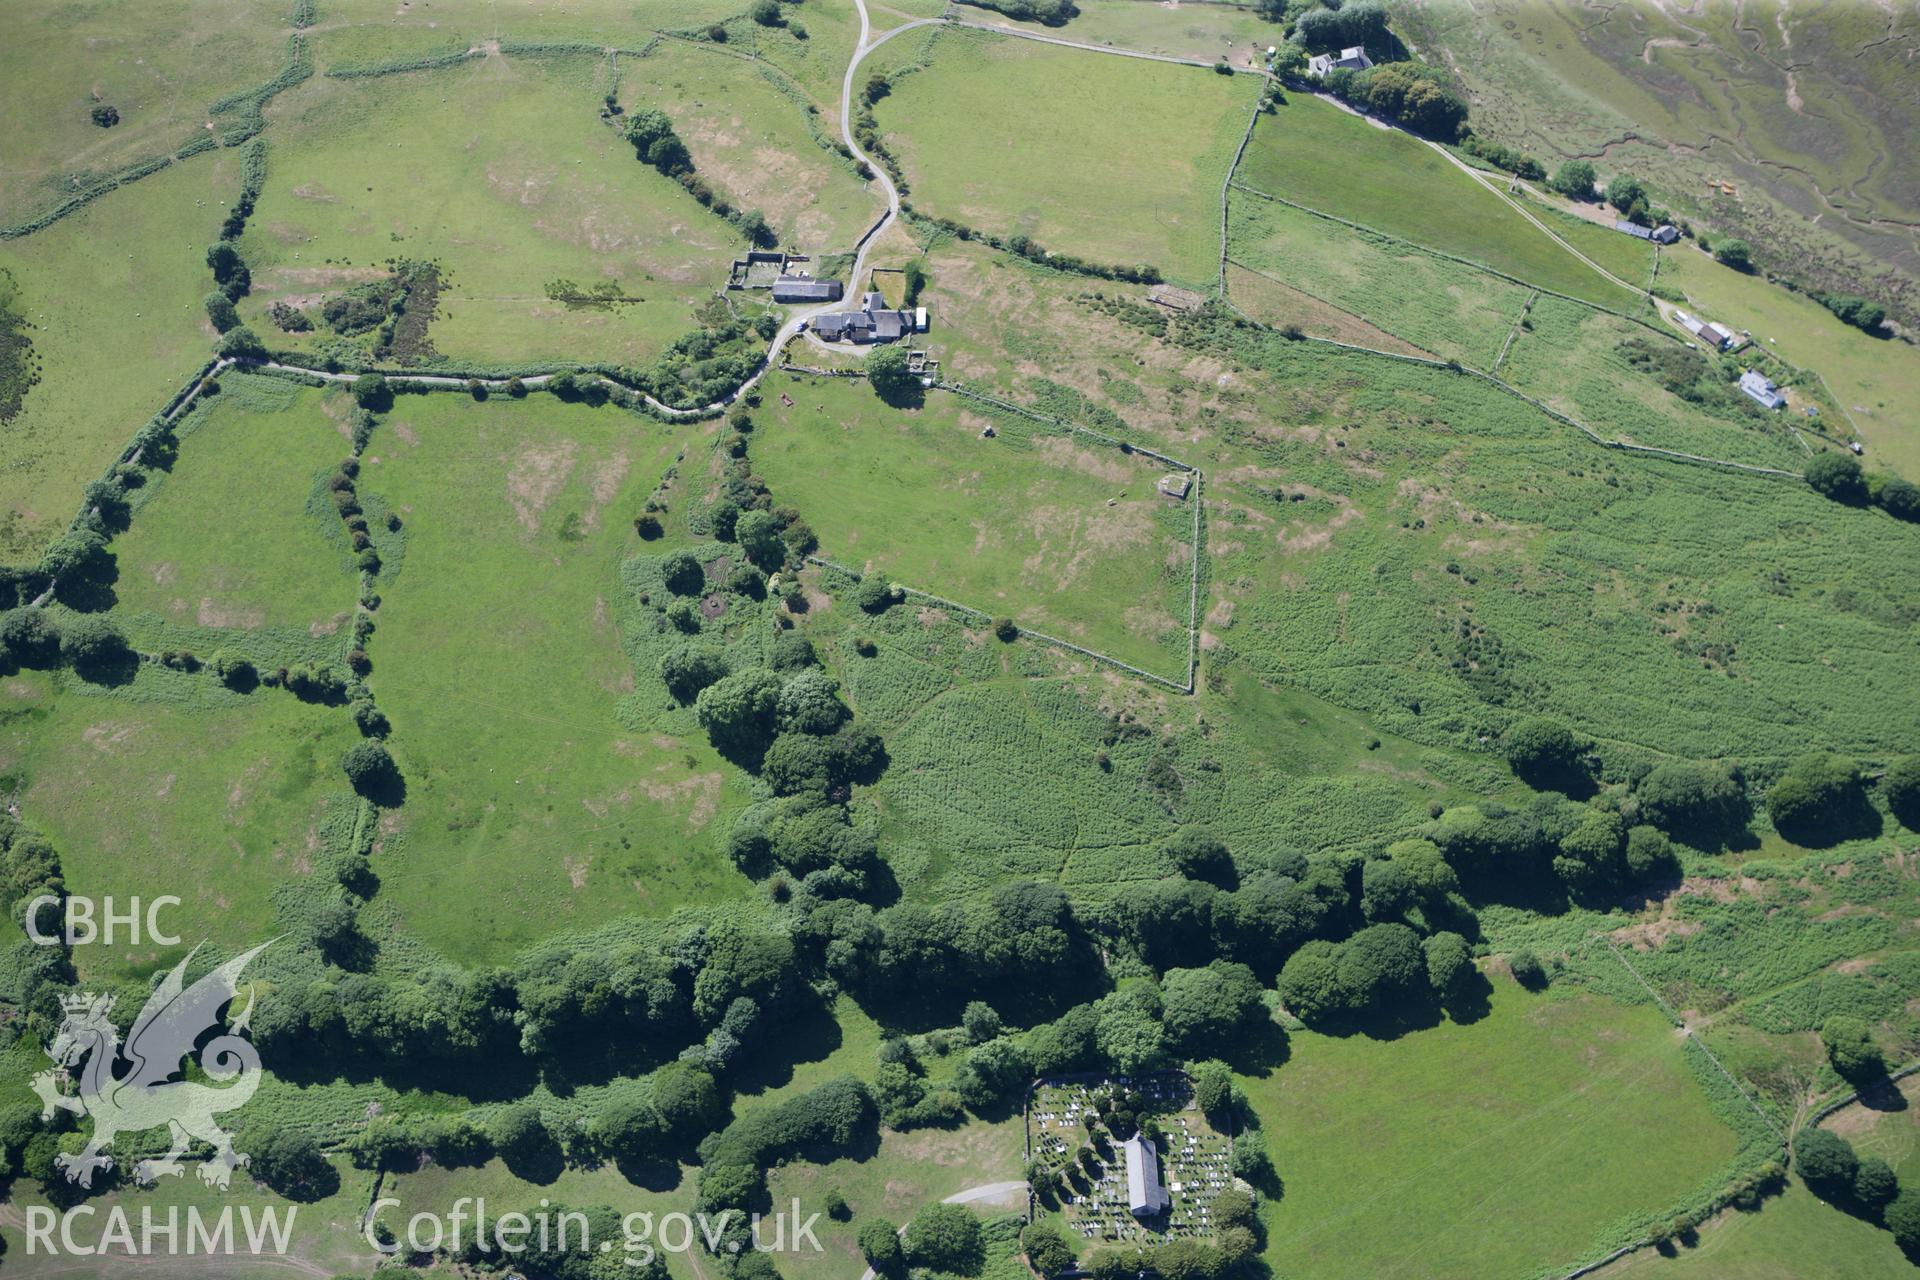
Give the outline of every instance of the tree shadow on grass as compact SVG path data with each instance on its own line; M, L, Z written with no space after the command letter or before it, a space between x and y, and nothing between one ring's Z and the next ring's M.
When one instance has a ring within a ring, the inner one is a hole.
M1291 1041L1285 1029L1276 1022L1268 1021L1241 1037L1221 1056L1238 1072L1245 1075L1265 1077L1282 1066L1291 1058Z
M522 1180L537 1185L548 1185L558 1180L566 1166L564 1152L559 1144L549 1136L543 1140L509 1154L503 1154L502 1159L509 1171Z
M760 1052L748 1055L751 1059L733 1073L733 1088L740 1094L754 1094L791 1084L798 1064L823 1061L842 1045L845 1036L827 1005L810 1001L804 1010L780 1025L778 1039L779 1052Z
M108 687L121 687L133 682L140 666L139 656L129 649L118 648L73 665L75 674L88 683Z
M1906 1096L1897 1083L1883 1075L1877 1079L1858 1085L1858 1097L1861 1105L1875 1111L1894 1113L1908 1110L1910 1105Z
M1857 793L1843 806L1821 815L1817 821L1790 823L1778 826L1781 836L1805 848L1824 849L1853 840L1878 838L1884 830L1884 820L1863 793Z
M654 1152L646 1155L622 1154L615 1158L614 1165L618 1172L633 1186L653 1192L670 1192L678 1188L684 1177L679 1163L662 1152Z
M98 613L110 610L119 603L114 587L119 575L117 559L112 553L102 551L83 572L63 574L55 586L55 600L79 613Z
M1468 1025L1480 1021L1491 1013L1492 985L1483 972L1474 971L1459 978L1441 999L1441 1008L1455 1024Z

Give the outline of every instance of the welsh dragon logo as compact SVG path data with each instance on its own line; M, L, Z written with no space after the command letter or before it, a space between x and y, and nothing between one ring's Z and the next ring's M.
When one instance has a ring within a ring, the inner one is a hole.
M180 1158L195 1139L213 1146L215 1156L200 1167L199 1176L209 1187L227 1188L234 1169L250 1163L213 1117L242 1106L257 1089L261 1060L246 1037L255 998L250 986L246 1007L226 1030L210 1039L199 1052L198 1065L221 1088L174 1078L202 1035L218 1024L220 1010L237 996L239 975L267 943L229 961L186 988L183 977L192 953L172 969L144 1005L122 1047L110 1014L114 997L84 993L62 997L65 1018L47 1054L58 1066L34 1076L33 1087L43 1101L42 1119L51 1119L58 1108L91 1118L93 1133L82 1152L57 1156L57 1164L69 1181L90 1188L95 1172L113 1167L113 1159L103 1153L118 1137L164 1126L171 1130L171 1147L164 1157L136 1161L134 1175L141 1185L184 1172ZM59 1092L60 1070L80 1070L77 1097Z

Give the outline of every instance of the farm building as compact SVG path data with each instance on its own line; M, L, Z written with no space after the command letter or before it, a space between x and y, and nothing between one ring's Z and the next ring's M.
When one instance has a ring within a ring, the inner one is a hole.
M1670 224L1662 224L1656 228L1648 228L1624 219L1620 219L1615 221L1615 229L1638 238L1661 244L1672 244L1679 239L1679 231Z
M798 303L839 301L843 295L841 282L836 279L818 279L805 275L783 276L774 281L772 289L773 300L777 303Z
M881 293L869 292L862 298L862 309L858 311L829 313L811 320L813 331L823 340L862 343L894 341L913 332L925 332L928 327L926 308L911 310L887 308Z
M1149 1218L1166 1211L1171 1204L1171 1197L1161 1184L1157 1150L1152 1142L1137 1134L1124 1143L1127 1179L1129 1212L1136 1218Z
M1331 54L1317 55L1308 59L1308 69L1310 74L1323 77L1336 69L1366 69L1373 65L1364 48L1357 46L1343 49L1337 57Z
M1786 397L1779 392L1774 381L1758 370L1750 369L1744 372L1738 382L1739 389L1767 409L1778 410L1787 405Z
M1725 351L1737 344L1738 336L1734 332L1722 325L1695 317L1684 311L1677 311L1673 314L1682 327L1717 351Z

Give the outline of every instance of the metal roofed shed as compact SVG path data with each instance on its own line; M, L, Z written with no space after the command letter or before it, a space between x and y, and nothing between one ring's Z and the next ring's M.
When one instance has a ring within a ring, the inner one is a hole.
M842 296L842 285L838 279L820 279L804 275L778 277L772 287L773 300L777 303L837 302Z

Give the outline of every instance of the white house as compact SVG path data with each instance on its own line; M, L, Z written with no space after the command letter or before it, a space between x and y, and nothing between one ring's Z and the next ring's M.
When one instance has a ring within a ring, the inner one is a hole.
M1738 381L1739 389L1767 409L1778 410L1787 405L1786 397L1778 391L1775 383L1762 372L1748 368Z
M1311 75L1323 77L1336 69L1366 69L1373 65L1364 48L1357 46L1343 49L1337 57L1330 54L1316 55L1308 59L1308 70Z

